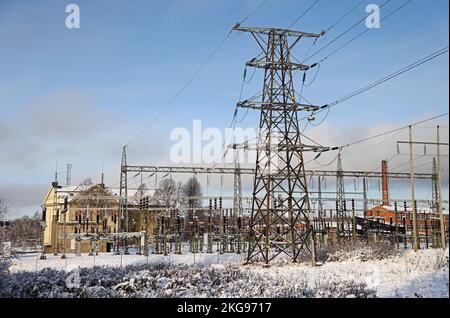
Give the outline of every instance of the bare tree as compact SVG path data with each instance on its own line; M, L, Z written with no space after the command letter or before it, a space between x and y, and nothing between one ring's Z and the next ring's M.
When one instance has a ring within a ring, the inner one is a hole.
M185 205L188 209L188 216L190 222L193 218L193 209L196 208L201 207L201 201L198 197L202 196L202 192L201 185L195 177L191 177L184 185L182 191L184 197L188 197L184 201ZM203 215L204 214L199 212L196 212L200 219L203 219Z
M187 206L193 208L197 207L201 207L201 201L198 197L202 196L202 189L200 184L196 178L192 177L184 184L183 189L183 195L188 198L186 201Z
M164 179L160 181L159 185L154 194L153 199L158 205L170 208L171 207L175 207L181 203L182 187L181 182L176 183L173 179Z
M9 206L7 200L4 198L0 197L0 220L4 220L8 212L9 208ZM6 239L5 234L5 227L0 225L0 256L3 256L4 254L3 245L3 241Z
M33 241L39 241L41 233L40 220L40 216L38 212L36 212L33 217L26 216L13 220L11 224L11 228L8 234L8 239L17 244L21 242Z
M138 197L141 197L145 196L145 195L148 190L147 185L144 183L143 183L138 186L140 187L138 187L135 195Z
M5 198L0 197L0 220L4 218L7 214L10 206Z
M85 179L80 184L79 186L83 188L84 189L89 189L93 184L93 182L91 178L90 177Z

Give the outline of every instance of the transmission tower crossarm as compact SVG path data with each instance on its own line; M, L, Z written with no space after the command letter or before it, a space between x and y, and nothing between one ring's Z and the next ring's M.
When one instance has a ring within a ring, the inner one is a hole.
M233 149L258 150L271 149L281 151L279 150L293 149L298 149L304 151L320 152L324 152L332 150L334 148L315 145L309 145L303 144L299 145L275 144L270 145L268 144L251 144L245 143L247 144L231 144L227 147Z
M194 167L154 166L132 166L130 165L125 168L128 172L154 173L179 173L202 174L234 174L235 170L235 167L206 167L198 166ZM240 170L242 174L254 174L254 168L242 168L241 166Z
M436 142L432 142L416 141L408 142L410 141L397 141L397 144L413 144L430 145L445 146L449 146L449 143Z
M254 33L254 34L269 35L291 36L298 37L317 38L321 36L322 36L322 34L310 33L299 31L286 29L276 28L253 27L243 27L238 24L232 29L238 31Z
M263 69L269 69L271 68L279 70L279 69L288 67L289 69L294 70L303 70L301 71L307 70L311 67L305 64L292 62L286 63L281 63L276 61L256 60L252 60L248 62L247 61L246 66L258 68Z
M312 105L293 102L293 103L289 104L278 102L272 102L272 103L251 101L246 100L241 102L237 103L237 107L242 108L246 108L258 110L265 109L271 109L274 111L281 111L285 110L292 111L317 111L322 107L318 106Z
M193 167L161 166L137 166L129 165L122 168L124 172L159 173L179 173L202 174L234 174L236 168L232 167L205 167L199 166ZM361 177L372 178L382 178L382 172L370 171L360 171L344 170L342 173L344 177L353 177L357 178ZM305 174L308 176L313 176L336 177L337 172L332 170L305 170ZM395 172L389 172L387 177L398 179L410 179L410 173ZM415 172L413 176L417 179L431 180L433 178L433 174L429 173L421 173ZM256 169L252 168L245 168L241 166L240 171L242 175L254 175Z

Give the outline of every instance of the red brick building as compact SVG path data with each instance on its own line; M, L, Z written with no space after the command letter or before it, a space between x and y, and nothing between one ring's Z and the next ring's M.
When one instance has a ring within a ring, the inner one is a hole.
M395 206L385 205L379 205L370 209L365 216L367 218L381 218L387 224L396 225L396 222L399 226L406 225L406 232L411 231L412 227L412 208L407 207L405 212L404 206L397 206L397 214L395 211ZM418 209L417 214L417 221L419 229L419 235L424 236L428 234L430 237L433 233L440 232L440 214L431 209ZM447 239L448 241L449 233L449 215L448 211L443 211L444 217L444 226Z
M378 205L373 207L365 213L364 217L378 219L387 224L403 226L404 225L407 233L411 233L413 225L413 215L411 207L406 207L402 204L397 206L397 214L395 206L391 204L389 197L389 191L388 170L387 161L383 160L381 163L382 181L382 197L383 205ZM419 235L421 238L428 236L433 238L433 242L440 234L440 214L434 209L427 208L425 209L417 209L417 219ZM444 217L444 226L447 242L449 239L449 215L448 211L443 211Z

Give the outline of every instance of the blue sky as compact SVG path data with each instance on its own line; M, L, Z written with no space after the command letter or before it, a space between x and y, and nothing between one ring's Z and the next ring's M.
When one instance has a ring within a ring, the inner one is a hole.
M13 203L13 214L34 213L53 176L57 159L61 177L68 161L73 164L73 183L78 183L88 176L98 181L102 160L109 184L117 183L120 159L120 147L127 142L159 112L186 82L236 22L240 21L259 4L261 0L248 0L90 1L16 1L0 0L0 146L0 189ZM322 64L316 80L303 91L308 100L319 105L332 101L448 45L448 0L413 0L410 4L382 23L381 28L371 30ZM338 106L330 112L325 125L306 130L320 142L339 144L448 111L448 53L433 61ZM129 160L134 163L169 164L170 132L175 127L192 127L192 119L201 119L203 127L216 127L223 130L230 122L239 95L245 61L259 54L257 46L249 34L233 33L203 70L155 124L129 146ZM244 23L248 26L286 27L312 4L313 0L269 0ZM336 1L322 0L292 28L317 33L329 26L359 1L355 0ZM319 48L338 35L365 15L365 6L370 3L380 4L385 1L367 0L328 33ZM380 160L392 157L395 153L392 139L373 148L374 154L363 168L370 169ZM65 8L68 3L78 3L81 13L81 29L67 29ZM358 27L318 55L318 59L366 28L362 22ZM363 144L348 151L347 162L348 167L361 164L361 154L349 154L372 145ZM244 90L244 97L249 97L261 88L261 76L257 74ZM250 112L241 125L245 127L257 127L258 113ZM382 17L403 4L405 0L393 0L380 11ZM434 131L429 128L417 128L416 135L428 139L433 138ZM312 43L306 39L294 54L301 58ZM391 166L400 165L406 159L398 156ZM30 194L26 200L14 193ZM393 139L405 139L406 135L400 134ZM443 128L443 134L448 135L448 126ZM439 121L446 126L448 117ZM309 81L314 76L308 72Z

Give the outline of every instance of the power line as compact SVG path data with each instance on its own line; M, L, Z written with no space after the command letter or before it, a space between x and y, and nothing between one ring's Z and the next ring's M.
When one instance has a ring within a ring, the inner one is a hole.
M359 95L390 80L407 72L417 67L438 57L448 52L448 46L441 49L403 68L382 78L382 79L378 80L359 89L343 97L334 101L334 102L321 106L321 109L316 112L317 113L323 111L327 108L335 106L341 103ZM302 120L307 118L305 116Z
M218 45L211 53L207 58L193 74L184 85L174 96L158 113L148 124L144 127L127 143L124 145L126 146L132 143L138 138L167 110L184 91L195 78L204 68L219 50L230 36L233 30L232 28L222 40ZM257 7L253 10L238 23L241 24L248 20L250 16L257 12L268 0L262 0ZM116 150L112 151L103 158L108 157L114 154L118 151L122 149L122 146ZM89 164L85 164L80 167L84 167Z
M405 163L404 161L403 163L398 165L393 168L389 168L390 171L392 172L410 164L410 162L408 159ZM413 161L416 160L423 158L426 158L422 155L414 155L413 153Z
M313 170L318 168L330 166L332 164L337 160L338 156L338 154L336 154L336 156L331 161L326 164L321 164L317 159L319 158L314 158L315 162L320 166L311 168L309 168Z
M324 31L321 33L324 35L344 19L362 3L366 0L361 0L354 6L349 10L346 13L333 23ZM304 61L307 59L308 59L310 53L313 47L315 46L318 39L315 39L314 41L308 50L305 56ZM291 57L299 63L303 63L293 56Z
M232 128L228 131L234 130L236 123L240 123L246 117L248 110L248 109L243 118L238 122L237 119L238 111L239 109L236 103L235 107L234 112L229 128ZM243 92L246 81L246 78L247 70L245 66L239 97L239 102L242 98ZM221 159L225 159L225 158L228 153L228 148L225 148L225 145L228 138L228 134L226 134L222 146L223 153L221 157ZM212 166L214 167L218 164L216 163Z
M330 112L330 108L328 106L327 112L324 116L319 123L315 124L314 124L310 121L307 122L312 126L316 127L321 125L326 119L328 116Z
M342 153L348 155L352 155L357 153L364 152L379 146L379 145L384 143L390 140L394 136L389 136L388 138L384 139L376 144L369 147L352 152L348 153ZM393 135L395 136L401 133L402 133L402 131L398 131L397 134ZM397 153L396 156L398 155Z
M294 25L302 18L313 8L317 5L316 4L321 0L317 0L311 4L305 11L290 24L286 29L289 29ZM237 120L238 108L236 104L233 117L230 126L230 128L234 129L237 122L238 123L239 123L243 121L247 115L248 111L248 109L247 108L246 112L243 117L239 120ZM246 73L246 68L244 71L244 75L243 80L241 85L240 94L239 100L241 100L245 83ZM226 148L221 158L225 158L228 152L228 148ZM227 135L226 137L223 146L224 149L225 147L225 142L226 144ZM261 53L257 56L259 56L263 53ZM251 77L253 78L254 73ZM244 18L243 22L246 20ZM243 23L238 23L241 24Z
M353 38L349 41L342 45L332 52L318 62L312 65L318 68L314 77L310 84L304 86L310 86L314 81L319 73L321 63L336 53L340 50L347 46L352 42L370 30L368 28ZM329 27L325 32L326 33L328 31L343 19L365 0L361 1L351 9L340 19ZM392 15L400 10L413 0L409 0L404 3L399 7L380 20L382 21L387 19ZM313 125L315 124L309 123L313 126L318 126L322 124L329 115L329 107L327 113L324 117L319 124ZM310 59L309 52L313 46L315 46L316 42L315 40L307 54L305 58L304 62ZM390 1L386 1L382 6L388 3ZM319 49L314 55L320 51ZM295 60L299 61L294 57Z
M142 135L177 99L185 90L204 68L215 55L232 34L233 30L232 28L220 42L215 48L207 57L205 61L200 65L187 81L177 92L169 102L158 112L156 116L133 137L129 142L125 144L125 146L129 145ZM242 20L237 24L240 24L244 22L259 9L260 9L267 0L264 0L253 10Z
M432 163L434 161L427 161L427 162L417 165L413 167L414 169L422 167L426 165L428 165ZM390 171L394 171L407 165L411 163L408 160L407 162L392 169L390 169ZM418 160L425 156L421 156L417 156L413 161L417 161Z
M191 76L188 80L177 92L167 104L158 112L156 116L133 137L126 145L127 146L133 142L138 138L166 111L175 101L185 90L196 77L203 69L223 45L230 36L232 32L231 29L214 50L213 50L207 58L200 66Z
M335 101L329 105L331 107L335 105L345 101L358 95L370 89L380 85L387 81L411 70L419 66L440 56L448 52L448 47L445 47L420 60L405 67L400 70L393 73L383 78L364 87Z
M344 19L359 6L366 0L360 0L358 3L349 10L341 17L336 21L329 27L325 30L326 33L336 26L339 23Z
M262 1L261 1L259 5L253 10L242 20L241 21L239 24L242 24L248 20L248 18L258 11L267 1L268 0L264 0Z
M391 130L382 133L369 137L346 144L342 146L339 146L340 149L344 148L367 141L374 139L397 132L401 130L409 128L409 126L414 126L419 125L422 123L428 122L439 118L444 117L449 115L449 112L438 115L410 124ZM251 139L244 142L245 143L251 141ZM346 153L349 154L353 154L358 152L354 152L352 153ZM384 141L380 143L380 144L386 141L385 139ZM313 142L318 144L319 145L317 142L313 141ZM309 138L304 135L303 136L307 138ZM254 139L256 138L251 138Z
M308 8L286 28L289 29L294 25L310 11L319 1L320 0L317 0ZM316 38L313 42L306 54L305 58L309 56L310 52L315 45L317 41L318 38ZM291 59L292 58L296 61L301 64L301 63L295 56L291 55Z
M431 129L436 129L436 126L416 126L416 128ZM440 125L441 130L443 128L447 128L448 130L449 126L447 125Z
M302 14L291 23L287 28L288 29L289 29L294 25L310 11L320 0L316 0L311 6L307 8L303 14Z
M367 19L372 13L371 13L366 16L365 16L349 28L336 37L330 42L320 49L314 53L305 60L302 62L305 62L310 59L314 56L316 55L332 44L340 38L352 30L356 27L363 21ZM379 7L380 9L393 0L388 0L385 2Z
M372 29L367 28L366 29L354 37L350 40L339 47L323 58L318 62L316 63L318 64L323 62L336 53L366 33ZM412 0L408 0L396 9L385 16L379 21L382 22L386 20L394 14L399 11L403 8L408 4L412 2Z
M346 144L340 147L341 148L349 147L353 145L357 144L373 139L377 138L405 129L409 128L409 126L414 126L419 124L437 119L446 116L448 116L448 112L439 115L416 122L409 125L406 125L395 129L385 132L369 137L359 140Z

